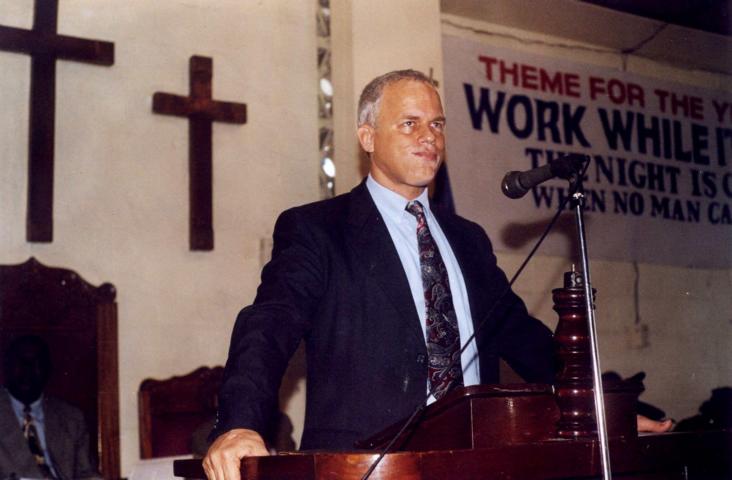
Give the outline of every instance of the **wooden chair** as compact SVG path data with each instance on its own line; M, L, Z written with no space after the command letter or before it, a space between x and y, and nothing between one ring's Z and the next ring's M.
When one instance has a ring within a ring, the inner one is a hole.
M72 270L44 266L33 257L24 263L0 267L0 349L4 350L15 337L23 335L39 335L50 347L53 368L45 391L78 407L84 412L90 433L92 455L98 459L102 475L108 479L118 479L120 475L119 434L119 413L116 290L109 282L95 288ZM4 380L0 368L0 380Z
M223 367L219 366L214 368L202 367L184 376L176 376L163 380L147 379L142 382L138 394L138 406L141 458L145 459L159 457L179 455L192 453L190 443L193 432L206 423L213 421L216 413L218 391L223 377Z

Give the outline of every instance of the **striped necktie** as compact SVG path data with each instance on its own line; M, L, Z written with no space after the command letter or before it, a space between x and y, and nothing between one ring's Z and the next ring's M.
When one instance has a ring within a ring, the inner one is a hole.
M44 453L32 414L30 405L25 405L24 414L23 433L28 443L29 448L44 478L55 478L52 471L46 461Z
M428 377L432 394L436 399L440 399L450 388L463 385L462 368L460 358L460 338L456 315L453 304L447 271L437 246L428 227L423 207L418 200L407 204L406 210L417 218L417 234L421 272L426 310L426 329L428 360ZM454 359L456 363L449 368Z

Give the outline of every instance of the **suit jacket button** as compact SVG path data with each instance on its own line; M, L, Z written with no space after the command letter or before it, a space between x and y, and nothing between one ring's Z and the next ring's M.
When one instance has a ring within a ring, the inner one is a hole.
M424 354L418 354L416 358L416 361L418 365L422 366L426 366L426 360L427 356Z

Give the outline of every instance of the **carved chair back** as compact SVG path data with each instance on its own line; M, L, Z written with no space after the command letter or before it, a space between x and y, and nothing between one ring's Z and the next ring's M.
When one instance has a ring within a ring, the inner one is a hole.
M141 458L150 458L179 455L193 453L191 447L192 435L204 425L212 423L216 413L218 392L223 376L223 366L213 367L201 367L183 376L176 376L163 380L147 379L142 382L138 394L138 403Z

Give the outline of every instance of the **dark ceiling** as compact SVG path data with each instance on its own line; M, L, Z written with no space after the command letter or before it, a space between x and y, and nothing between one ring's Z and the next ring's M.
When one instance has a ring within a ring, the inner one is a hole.
M732 0L582 0L584 2L673 24L728 36L732 35L732 21L730 15L732 8Z

